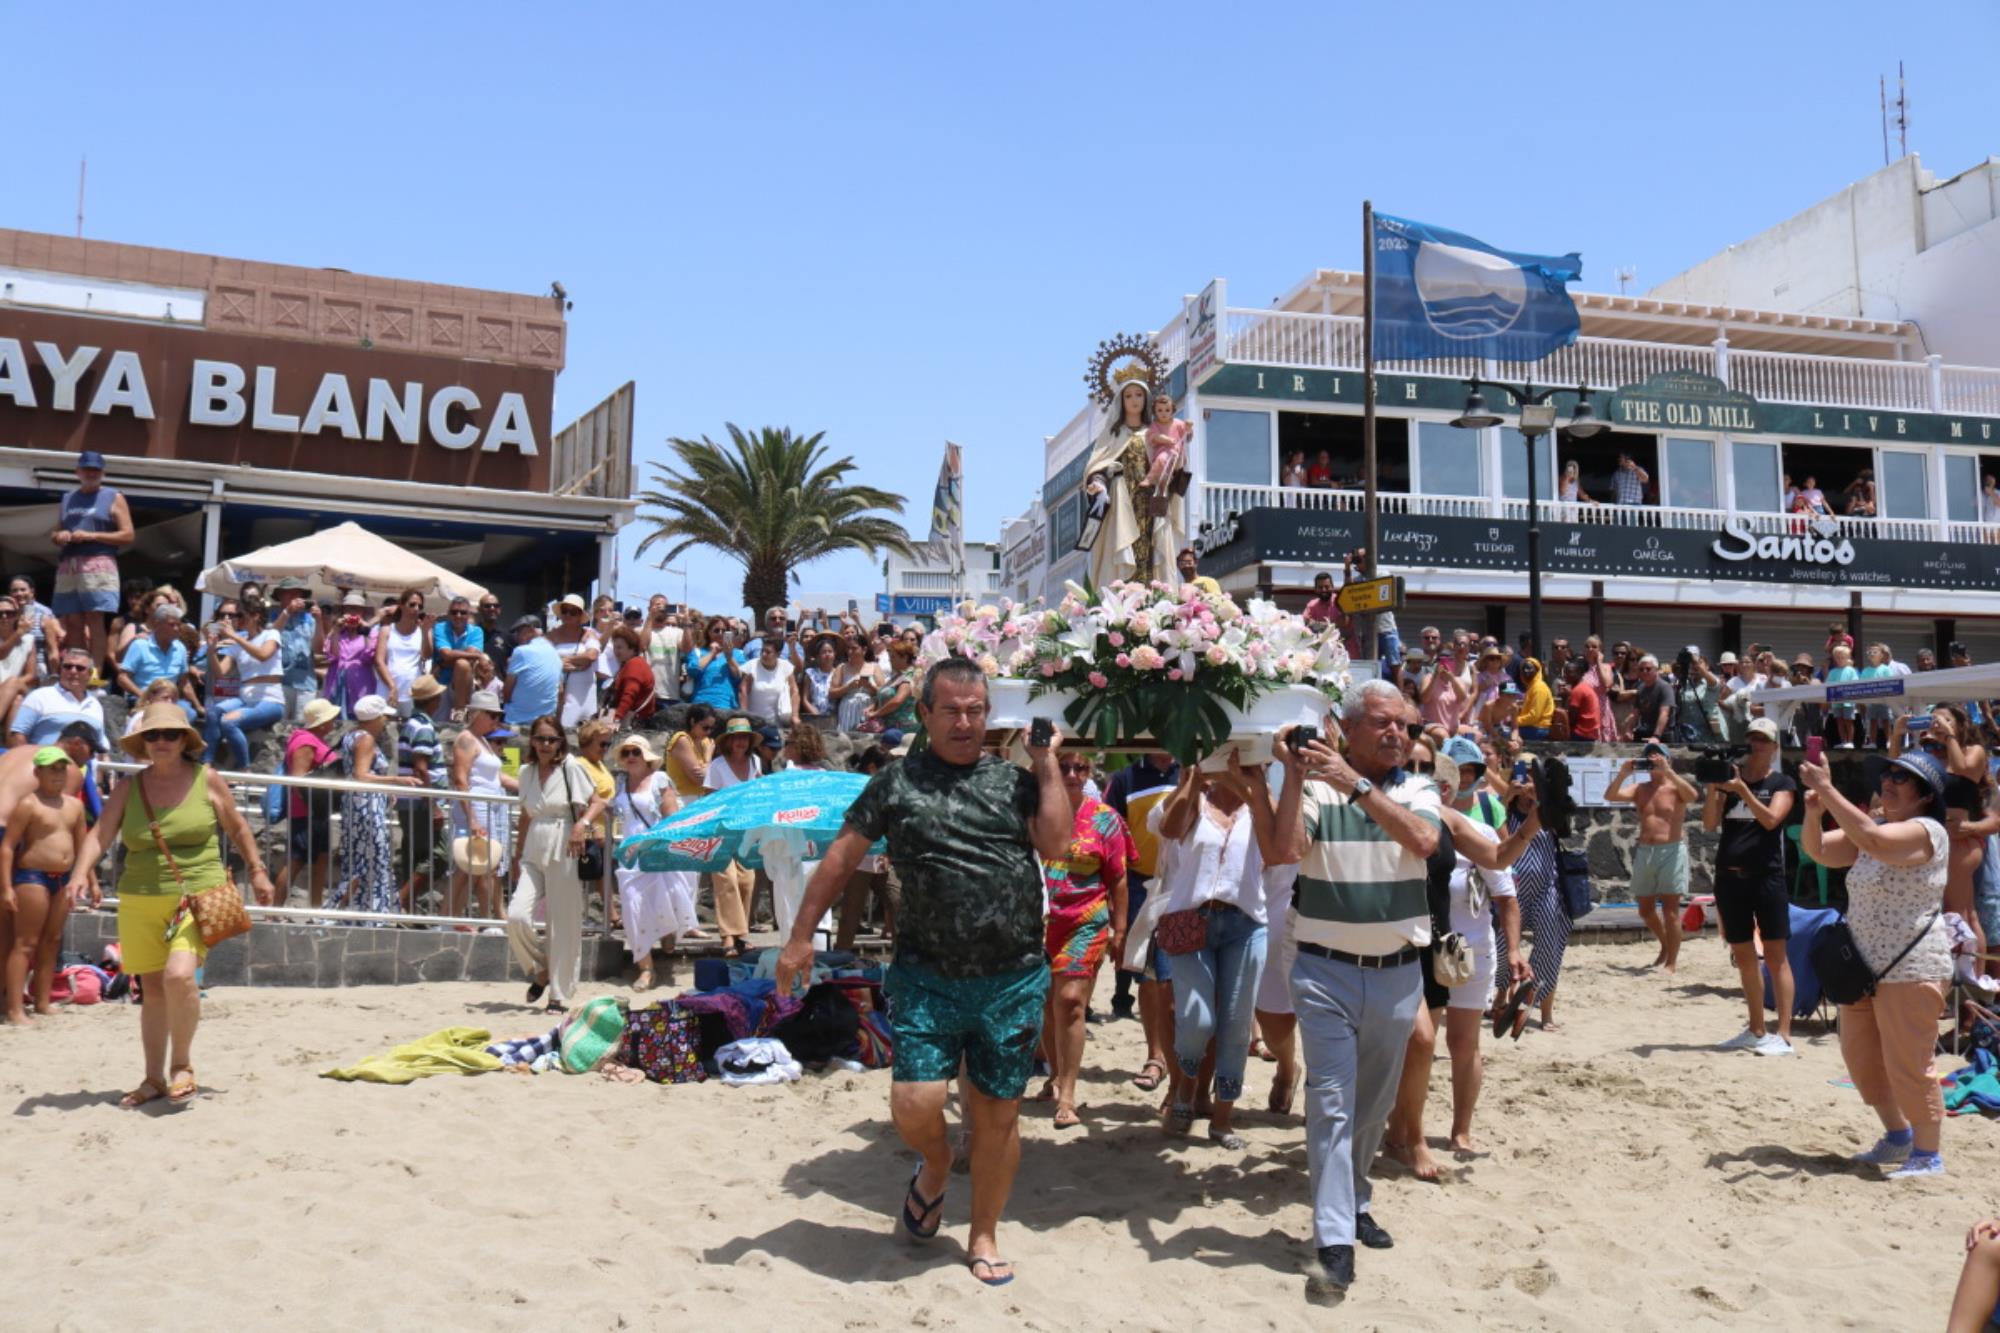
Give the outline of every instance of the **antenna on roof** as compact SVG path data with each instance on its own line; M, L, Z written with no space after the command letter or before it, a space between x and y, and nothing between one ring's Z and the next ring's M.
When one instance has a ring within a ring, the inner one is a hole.
M87 176L87 156L80 158L78 196L76 222L76 238L81 239L83 235L85 206L85 188Z
M1908 156L1908 130L1909 126L1908 101L1903 61L1898 61L1898 97L1894 105L1894 121L1898 137L1898 156ZM1886 76L1878 76L1878 86L1881 114L1884 162L1886 166L1892 161L1889 144L1890 114L1891 105L1886 97Z
M1627 294L1630 283L1636 278L1637 268L1629 265L1615 269L1615 276L1619 284L1621 295Z

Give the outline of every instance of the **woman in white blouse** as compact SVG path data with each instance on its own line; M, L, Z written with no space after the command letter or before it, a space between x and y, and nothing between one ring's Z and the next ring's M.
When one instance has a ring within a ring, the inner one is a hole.
M551 715L536 719L528 731L532 760L522 765L519 777L520 808L513 859L519 875L508 905L506 928L513 955L532 979L526 1001L532 1005L548 990L551 1010L566 1008L580 981L584 897L577 864L591 830L606 810L588 773L571 753L558 717ZM536 904L547 900L547 942L539 940L533 918Z
M1256 821L1271 823L1268 803L1248 801L1252 783L1263 781L1261 767L1246 772L1234 754L1225 773L1209 774L1189 764L1172 796L1152 809L1147 822L1161 840L1159 873L1144 910L1147 936L1170 952L1175 1011L1174 1040L1176 1064L1163 1125L1168 1135L1187 1135L1193 1124L1202 1062L1211 1040L1215 1043L1214 1090L1208 1137L1220 1146L1239 1152L1248 1145L1232 1128L1234 1104L1241 1095L1257 996L1267 950L1265 860L1260 844L1271 845L1275 830L1256 828ZM1199 946L1180 952L1182 938L1200 938Z
M1878 976L1874 995L1838 1008L1841 1053L1855 1088L1879 1116L1885 1133L1871 1149L1854 1157L1857 1163L1891 1168L1890 1178L1944 1174L1940 1150L1944 1103L1933 1065L1938 1026L1952 970L1949 931L1941 916L1948 875L1949 838L1945 828L1945 768L1933 755L1917 750L1894 757L1879 776L1879 821L1835 790L1827 765L1803 763L1798 774L1806 793L1801 848L1816 864L1849 869L1847 923L1864 964ZM1839 831L1823 831L1824 815L1832 815Z
M638 970L633 989L649 990L654 982L652 955L657 946L673 947L678 937L698 935L695 897L699 874L689 871L650 871L620 867L616 871L626 943ZM632 734L620 743L616 754L621 777L612 807L618 818L620 840L637 835L682 808L671 781L659 771L660 763L644 735Z

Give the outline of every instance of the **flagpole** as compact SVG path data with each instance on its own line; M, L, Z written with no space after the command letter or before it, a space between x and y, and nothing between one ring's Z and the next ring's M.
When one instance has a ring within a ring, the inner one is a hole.
M1363 376L1364 524L1366 555L1363 565L1364 576L1372 579L1376 575L1379 555L1378 480L1374 330L1375 251L1372 201L1364 200L1362 207L1363 235ZM1375 614L1363 617L1361 638L1363 659L1378 659Z

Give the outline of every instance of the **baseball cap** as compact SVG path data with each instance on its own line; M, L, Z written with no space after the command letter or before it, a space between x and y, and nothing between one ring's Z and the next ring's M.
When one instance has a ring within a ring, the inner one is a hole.
M67 752L54 745L45 745L36 750L33 759L33 766L37 768L53 766L59 764L69 764L71 760Z
M1444 744L1440 753L1456 767L1474 766L1485 767L1485 757L1479 746L1467 737L1461 736L1452 736Z
M104 457L101 452L93 450L84 450L79 453L76 465L76 469L89 469L104 470L106 465Z
M1748 735L1762 737L1774 743L1779 742L1779 731L1776 723L1770 718L1756 718L1749 723L1747 730Z
M533 615L521 615L510 627L511 631L518 631L525 628L539 630L541 626L541 621Z

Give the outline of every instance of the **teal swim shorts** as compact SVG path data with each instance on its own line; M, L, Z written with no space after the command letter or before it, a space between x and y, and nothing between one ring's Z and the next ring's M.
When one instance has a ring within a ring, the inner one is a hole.
M1049 984L1049 971L1044 965L990 977L950 978L899 961L888 968L884 986L894 1025L894 1082L938 1082L958 1077L962 1060L967 1078L985 1095L1002 1100L1019 1100L1031 1075Z

